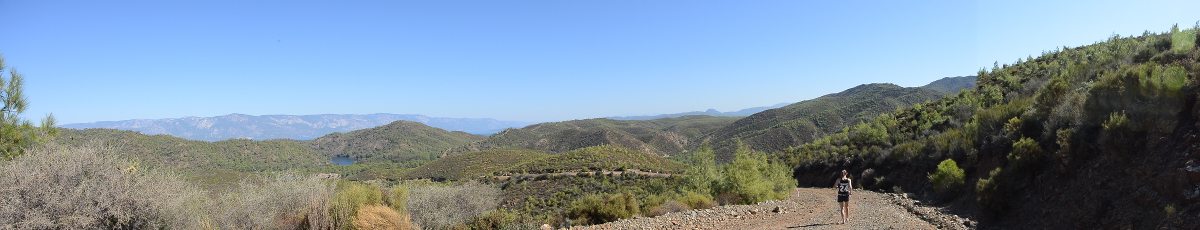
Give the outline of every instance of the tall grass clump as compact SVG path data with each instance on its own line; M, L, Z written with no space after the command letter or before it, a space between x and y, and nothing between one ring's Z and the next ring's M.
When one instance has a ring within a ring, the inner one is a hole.
M204 202L202 192L176 175L153 170L138 169L135 163L122 159L113 147L90 144L79 147L63 147L54 143L32 150L7 162L0 162L0 229L195 229L208 228L202 212L197 212Z
M473 218L493 210L499 202L499 189L493 186L483 184L473 181L457 185L441 186L436 185L411 188L407 202L408 211L416 224L426 229L449 229L464 223Z
M379 205L383 200L382 189L375 185L344 181L338 181L336 192L333 196L329 210L330 216L333 222L340 223L348 223L353 222L356 217L359 210L363 207L371 205Z

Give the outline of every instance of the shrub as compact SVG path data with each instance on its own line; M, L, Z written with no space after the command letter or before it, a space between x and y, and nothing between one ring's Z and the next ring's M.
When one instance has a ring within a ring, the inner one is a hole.
M735 155L735 160L724 166L725 184L727 191L739 195L744 203L755 203L773 199L786 199L790 194L791 189L795 187L796 181L790 177L791 169L779 163L772 163L768 162L765 155L742 148Z
M721 183L724 179L722 173L715 163L715 155L710 147L705 142L700 150L696 151L691 158L692 162L690 167L686 169L684 176L681 182L685 190L703 194L715 194L716 191L722 190Z
M1001 182L1003 178L1004 171L1000 168L996 168L989 172L988 178L984 179L979 179L976 184L975 188L978 194L976 198L982 210L987 214L994 215L1006 212L1008 205L1008 193Z
M742 200L740 196L736 194L730 193L723 193L718 195L714 198L714 202L715 202L720 205L731 205L738 204L742 203Z
M693 192L687 192L687 194L679 198L678 201L687 205L692 209L705 209L710 208L716 206L711 197L707 195Z
M375 230L377 229L396 230L418 229L412 223L410 217L402 215L393 209L382 205L368 205L359 209L355 219L352 223L358 230Z
M30 150L8 162L0 162L0 207L0 228L7 229L138 229L171 228L183 229L204 228L208 224L202 219L203 195L200 190L175 175L151 170L137 170L134 163L120 159L116 150L110 147L93 144L86 146L69 148L51 144L41 148Z
M677 212L686 211L692 209L687 205L677 201L670 201L660 205L656 206L652 209L645 215L648 217L654 217L662 215L673 212Z
M638 214L640 203L630 194L624 193L610 195L598 194L592 194L584 196L572 203L566 214L574 223L583 225L598 224L617 220L630 218L634 215Z
M1195 47L1196 43L1197 31L1194 29L1184 30L1180 31L1177 25L1172 27L1172 49L1175 53L1180 54L1190 51Z
M508 211L503 209L498 209L486 213L470 220L464 227L467 229L484 229L517 230L536 229L539 223L526 216L521 215L515 212Z
M390 190L384 190L383 199L384 204L393 209L397 211L403 215L407 215L407 201L409 197L409 191L407 187L401 185L397 185Z
M965 174L963 169L960 169L957 164L953 159L947 159L939 163L936 171L932 174L928 175L936 190L943 191L956 188L964 183Z
M331 183L320 179L292 174L278 174L267 178L264 182L242 181L236 189L220 196L214 201L210 203L211 211L215 224L222 229L285 228L299 228L306 226L311 228L340 229L346 224L330 217L330 202L335 192L335 186Z
M1042 154L1042 150L1038 142L1030 138L1024 137L1013 144L1012 152L1007 156L1010 162L1014 164L1021 165L1027 162L1033 162Z
M450 186L429 186L412 188L408 201L408 211L417 225L427 229L447 229L463 223L473 218L492 210L498 203L499 190L495 187L478 183L479 182L471 181L463 184Z
M355 182L339 181L337 184L337 191L334 195L329 208L331 221L337 223L348 223L353 222L360 208L370 205L378 205L383 201L382 190L374 185Z

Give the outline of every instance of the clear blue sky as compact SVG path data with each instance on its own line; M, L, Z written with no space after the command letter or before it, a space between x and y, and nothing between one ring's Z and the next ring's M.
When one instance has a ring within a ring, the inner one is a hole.
M1117 34L1125 36L1169 29L1175 23L1191 27L1200 17L1200 4L1195 1L1086 1L1059 3L1036 1L904 1L586 1L194 1L0 1L0 53L26 77L31 107L24 116L36 119L52 111L62 124L111 120L223 115L404 113L444 117L469 117L524 121L555 121L621 115L672 113L713 108L724 111L805 100L865 83L886 82L916 87L943 77L970 75L997 62L1007 63L1059 47L1091 44Z

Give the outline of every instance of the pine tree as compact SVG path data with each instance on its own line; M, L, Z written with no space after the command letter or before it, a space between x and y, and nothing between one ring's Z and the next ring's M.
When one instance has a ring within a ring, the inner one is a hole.
M40 128L34 126L31 122L19 116L28 108L28 102L23 93L24 77L13 68L6 67L3 56L0 56L0 101L4 102L0 110L0 160L10 160L22 154L26 148L37 142L41 142L44 137L57 134L57 130L53 128L55 121L53 116L49 115L42 120ZM9 75L7 79L3 76L3 69L8 69Z

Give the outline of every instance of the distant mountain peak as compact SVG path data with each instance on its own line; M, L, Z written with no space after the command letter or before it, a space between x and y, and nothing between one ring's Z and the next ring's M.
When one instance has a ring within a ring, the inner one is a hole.
M756 107L744 109L732 112L721 112L715 109L708 109L704 111L695 111L679 113L641 116L625 116L603 117L605 118L617 120L650 120L662 118L674 118L692 115L704 115L721 117L722 116L746 116L770 109L782 107L792 103L781 103L769 106Z

